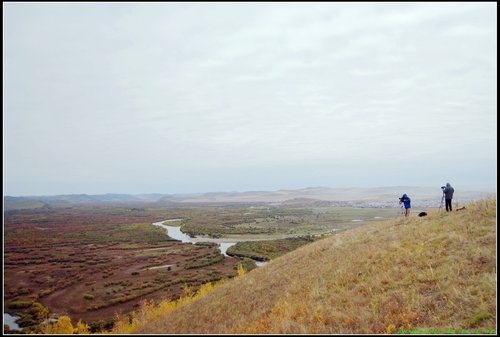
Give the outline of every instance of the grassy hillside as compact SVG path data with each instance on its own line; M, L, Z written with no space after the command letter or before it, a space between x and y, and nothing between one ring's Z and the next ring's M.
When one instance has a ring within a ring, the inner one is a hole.
M207 288L202 295L175 304L165 304L152 315L153 308L147 306L135 316L134 325L117 324L115 333L130 332L143 334L168 333L284 333L335 333L339 334L362 333L401 333L438 331L442 333L461 333L468 328L471 332L496 333L496 197L466 205L466 210L450 213L430 213L427 217L419 218L414 214L408 219L401 218L367 225L309 244L269 262L264 266L214 288Z

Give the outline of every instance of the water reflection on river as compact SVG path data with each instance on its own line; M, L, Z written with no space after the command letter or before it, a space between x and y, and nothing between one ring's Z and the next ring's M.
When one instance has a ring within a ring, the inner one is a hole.
M164 223L171 222L177 222L183 219L171 219L167 220L153 223L153 225L162 227L167 230L167 235L172 238L180 241L186 243L207 242L212 242L217 243L222 254L229 257L226 252L228 248L234 245L240 241L246 241L244 240L230 240L235 242L225 242L229 240L223 239L203 238L195 237L197 238L192 238L187 235L180 230L180 227L167 225ZM268 262L255 261L258 266L263 266Z
M20 317L9 315L11 314L6 313L5 312L3 316L4 320L4 324L8 325L10 330L21 330L20 326L14 321Z

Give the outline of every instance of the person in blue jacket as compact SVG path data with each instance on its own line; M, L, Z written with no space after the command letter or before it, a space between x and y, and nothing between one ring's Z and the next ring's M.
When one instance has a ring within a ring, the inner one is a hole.
M402 202L404 205L405 211L404 215L406 216L404 217L408 217L410 213L411 205L411 199L406 195L408 194L403 194L403 195L400 199L399 197L399 201L400 205Z

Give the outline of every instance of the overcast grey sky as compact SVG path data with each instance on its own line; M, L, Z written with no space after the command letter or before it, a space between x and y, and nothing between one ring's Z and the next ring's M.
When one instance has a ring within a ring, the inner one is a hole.
M172 193L292 189L313 186L341 187L386 186L425 186L490 184L496 188L497 134L497 2L419 3L155 3L3 3L3 121L4 195L41 195L79 193Z

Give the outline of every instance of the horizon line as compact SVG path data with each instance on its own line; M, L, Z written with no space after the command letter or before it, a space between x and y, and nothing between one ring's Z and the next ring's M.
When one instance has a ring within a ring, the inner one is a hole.
M265 189L245 190L216 190L204 192L175 192L171 193L161 192L148 192L138 193L116 192L94 193L67 193L45 194L7 194L3 193L4 198L7 197L44 197L67 196L75 196L79 195L84 196L124 195L134 196L147 195L195 195L199 195L219 193L246 193L269 192L267 193L285 191L298 191L312 189L335 189L339 190L352 189L369 189L392 188L434 188L434 186L428 185L383 185L379 186L370 186L362 187L358 186L340 187L318 186L310 186L298 188L286 188L263 190ZM496 184L492 185L488 184L468 184L466 185L459 185L465 188L479 188L483 189L487 188L491 192L496 193ZM437 189L441 189L438 185Z

